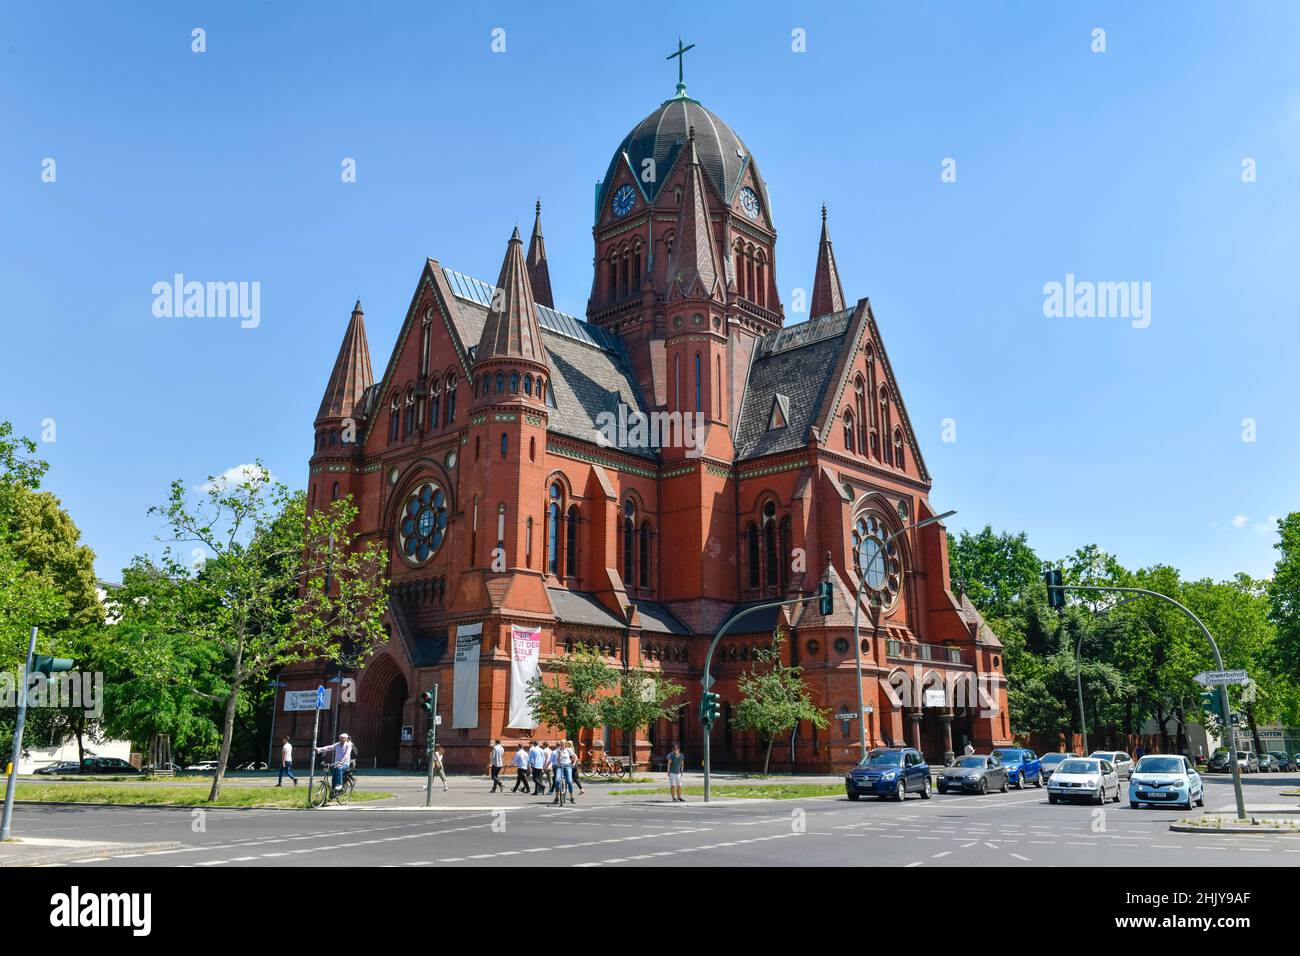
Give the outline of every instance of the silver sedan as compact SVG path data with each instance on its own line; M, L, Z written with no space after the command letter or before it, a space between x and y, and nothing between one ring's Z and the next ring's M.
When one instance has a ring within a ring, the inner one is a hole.
M1004 793L1008 791L1009 780L1007 771L998 758L987 755L965 755L956 759L953 765L940 769L937 774L937 788L940 794L945 794L951 791L984 794L991 789L998 789Z

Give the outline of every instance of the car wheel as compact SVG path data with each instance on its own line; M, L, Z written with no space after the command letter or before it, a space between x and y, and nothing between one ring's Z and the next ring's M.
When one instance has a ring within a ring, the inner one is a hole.
M922 798L927 800L931 798L931 780L927 777L924 782L924 785L921 794Z
M1057 795L1048 793L1048 800L1050 804L1056 804L1058 801Z
M979 786L979 791L980 795L986 795L988 791L987 779L981 778Z
M1114 795L1113 802L1118 803L1121 801L1121 797L1120 788L1118 784Z
M1099 805L1104 804L1106 800L1104 783L1099 788L1095 802Z
M1015 780L1014 785L1016 789L1020 790L1024 788L1024 783L1023 774L1018 773Z
M901 779L897 784L895 791L894 798L896 801L901 802L905 800L906 796L905 784Z
M1035 786L1040 789L1044 786L1041 771L1038 775L1035 780Z
M1006 794L1009 789L1008 779L1004 774L1004 779L1000 788L1000 792Z
M857 801L860 799L860 795L856 793L847 793L847 796L850 801Z
M1205 804L1204 799L1204 793L1203 788L1196 801L1196 805L1203 808Z

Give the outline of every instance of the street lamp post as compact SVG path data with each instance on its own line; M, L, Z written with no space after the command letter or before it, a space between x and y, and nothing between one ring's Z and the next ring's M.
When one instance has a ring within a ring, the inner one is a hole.
M854 603L854 643L857 684L857 717L859 728L860 760L867 754L864 713L864 700L860 627L860 614L863 590L870 591L874 610L879 601L878 595L867 581L864 563L881 559L890 543L907 532L941 521L955 514L955 509L904 527L886 537L877 550L870 558L865 558L862 543L854 556L853 569L858 583ZM873 616L873 638L878 634L878 618Z
M1084 633L1081 629L1076 648L1076 674L1081 732L1083 744L1082 748L1085 754L1090 753L1087 740L1087 734L1081 676L1081 645Z

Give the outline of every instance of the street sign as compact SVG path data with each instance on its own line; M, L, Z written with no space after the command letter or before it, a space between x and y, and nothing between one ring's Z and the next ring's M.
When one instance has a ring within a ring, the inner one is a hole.
M326 705L326 688L323 686L318 686L316 693L316 710L324 709Z
M283 712L297 712L329 709L333 692L327 688L323 704L318 705L318 694L317 690L285 691L284 696Z
M941 688L929 688L924 691L923 700L924 707L942 707L946 706L946 702L945 691Z
M442 715L436 715L434 721L436 726L441 726L442 722Z
M1198 674L1194 677L1195 681L1205 686L1234 685L1243 685L1251 682L1246 671L1240 670L1206 671Z
M848 721L856 719L857 715L852 712L846 712L844 713L839 713L835 714L835 720Z

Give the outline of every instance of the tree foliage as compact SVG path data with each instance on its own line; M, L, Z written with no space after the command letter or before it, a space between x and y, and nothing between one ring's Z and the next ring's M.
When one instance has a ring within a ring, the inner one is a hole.
M826 712L816 706L802 677L802 667L784 664L781 654L783 638L778 632L769 646L755 649L751 669L739 675L737 685L740 698L731 723L738 730L755 732L765 745L764 773L768 773L773 745L777 736L791 731L801 722L808 721L818 728L824 728L828 722Z

